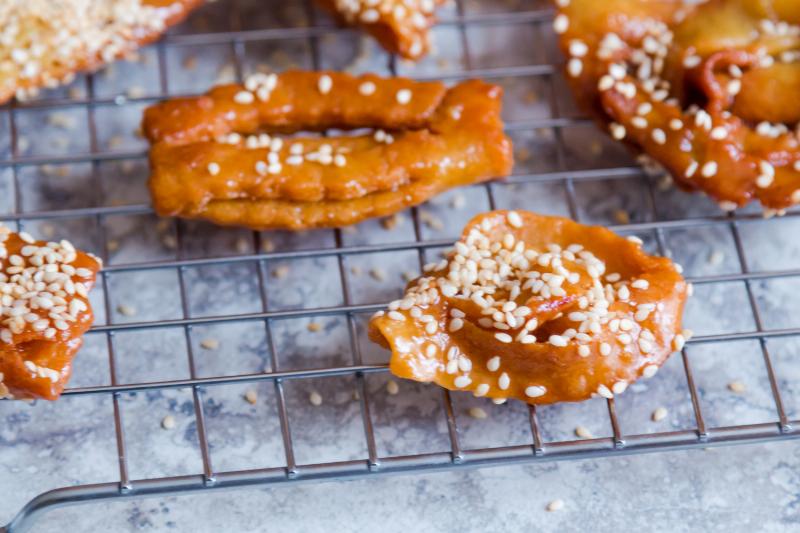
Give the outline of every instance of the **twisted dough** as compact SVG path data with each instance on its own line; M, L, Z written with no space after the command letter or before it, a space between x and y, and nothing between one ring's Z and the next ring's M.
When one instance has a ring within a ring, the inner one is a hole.
M408 206L419 204L444 190L509 174L512 162L511 143L504 134L500 114L502 89L479 81L466 81L449 89L439 82L417 82L404 78L354 77L344 73L292 71L277 75L256 75L243 85L218 86L203 97L169 100L146 110L142 129L152 144L150 187L156 211L162 215L202 218L224 225L239 225L256 229L334 227L356 223L366 218L392 214ZM274 135L329 130L357 130L366 128L374 131L334 137Z
M612 136L645 152L669 170L678 184L686 188L703 190L729 211L756 199L761 202L767 215L779 213L800 201L800 148L798 137L800 74L800 4L783 0L713 0L693 6L678 0L651 1L639 0L562 0L554 25L563 50L568 54L567 73L577 99L607 125Z

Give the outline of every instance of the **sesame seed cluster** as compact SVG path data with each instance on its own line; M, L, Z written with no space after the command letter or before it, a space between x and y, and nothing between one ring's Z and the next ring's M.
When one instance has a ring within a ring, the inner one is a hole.
M800 202L800 114L776 111L774 98L794 100L797 88L793 83L780 86L790 73L800 69L800 26L778 19L760 18L731 0L712 0L699 6L676 2L659 6L636 0L614 4L619 13L608 13L605 4L586 0L560 0L553 30L561 36L562 48L568 56L566 70L577 97L606 121L612 138L638 146L668 170L676 180L714 196L724 210L732 210L755 198L761 202L767 216L782 214L787 207ZM763 90L771 83L773 92Z
M581 400L596 395L611 399L639 377L652 377L671 351L680 350L691 333L679 329L683 303L691 288L679 274L680 267L666 259L650 257L642 251L638 239L625 239L601 228L581 226L568 220L514 211L483 214L469 223L462 238L442 261L424 266L425 274L410 284L403 298L390 303L387 311L379 311L371 321L370 338L393 349L391 370L401 377L436 382L450 389L470 390L477 396L488 396L499 402L511 397L534 403ZM604 259L600 252L617 256Z
M128 54L140 45L157 37L170 25L181 19L200 0L176 0L172 2L153 0L6 0L0 4L0 103L13 96L24 99L35 95L40 87L52 88L72 80L76 71L96 68L102 64Z
M334 11L348 24L362 26L380 40L382 45L390 51L399 54L408 59L417 59L426 53L429 47L429 29L433 23L435 9L441 1L437 0L320 0L320 4Z
M76 250L69 241L51 242L36 241L27 233L12 233L9 228L0 225L0 397L32 398L41 397L52 399L58 395L69 375L69 361L80 345L80 336L90 325L93 318L87 295L102 264L99 260Z
M390 215L410 205L416 205L447 189L509 174L513 153L501 119L502 89L477 80L464 81L450 88L439 82L420 82L400 77L382 78L370 74L358 77L338 72L289 71L279 74L254 74L243 83L220 86L201 97L169 100L146 109L142 130L151 142L151 190L158 213L210 219L221 224L237 224L260 229L280 227L292 229L345 226L368 218ZM370 130L350 135L316 136L297 132L330 130Z

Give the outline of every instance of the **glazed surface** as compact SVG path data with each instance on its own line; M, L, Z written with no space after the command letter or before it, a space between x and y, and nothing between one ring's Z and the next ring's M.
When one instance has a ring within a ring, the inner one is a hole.
M562 4L554 24L563 50L568 56L567 75L578 100L607 126L611 135L643 151L665 167L681 187L702 190L718 201L723 209L731 210L757 199L769 214L775 214L800 201L800 147L798 139L800 66L800 4L783 0L714 0L694 6L678 1L649 2L641 0L571 0Z
M611 398L641 376L652 377L671 353L682 348L686 335L680 327L688 286L670 259L647 255L637 240L625 239L602 227L583 226L568 219L542 216L527 212L495 211L475 217L465 228L461 239L443 261L427 266L424 276L410 283L403 299L391 303L387 312L380 312L370 321L370 339L392 349L391 372L400 377L437 384L452 390L463 390L498 400L513 398L536 404L584 400L596 395Z
M142 128L152 145L150 190L159 215L207 219L222 225L238 225L256 229L334 227L353 224L370 217L385 216L422 202L447 189L507 175L512 167L512 150L500 117L502 89L477 80L463 82L449 89L440 82L418 82L404 78L380 78L371 74L359 77L333 72L290 71L279 75L255 75L243 85L223 85L200 97L166 101L146 110ZM333 129L344 132L339 135L327 137L309 134Z

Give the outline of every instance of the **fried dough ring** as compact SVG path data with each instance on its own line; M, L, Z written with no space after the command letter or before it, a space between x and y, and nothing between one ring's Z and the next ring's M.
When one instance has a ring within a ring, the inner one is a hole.
M102 263L92 256L76 250L67 241L48 243L34 240L26 234L15 234L0 224L0 334L0 398L55 400L59 397L70 377L72 360L82 344L82 336L92 324L93 316L88 296Z
M643 0L572 0L562 3L554 24L563 50L569 55L567 74L577 100L608 126L613 137L647 153L670 172L677 183L685 188L702 190L718 201L723 209L730 210L758 199L768 215L777 214L800 201L800 144L797 125L800 118L800 4L783 0L712 0L694 7L678 0L651 2Z
M681 349L689 332L681 333L681 319L688 286L670 259L645 254L638 240L621 237L602 227L585 226L564 218L543 216L527 212L496 211L477 216L469 222L454 250L440 263L426 266L424 276L410 283L403 299L390 303L388 312L378 312L370 321L369 336L375 342L392 350L390 370L399 377L435 383L452 390L463 390L498 400L513 398L536 404L583 400L598 395L611 399L639 377L652 377L672 352Z
M447 189L509 174L512 163L511 143L504 134L500 113L502 89L479 81L467 81L449 89L439 82L417 82L404 78L354 77L344 73L291 71L278 75L258 75L244 84L219 86L202 97L170 100L146 109L142 129L152 144L150 188L156 210L160 215L208 219L218 224L246 226L253 229L334 227L356 223L370 217L384 216L418 204ZM376 132L328 138L316 137L272 138L263 131L287 133L332 130L376 128Z
M72 0L11 0L0 8L0 52L0 105L15 96L22 99L36 94L40 88L53 88L61 84L69 83L77 72L94 70L113 60L129 55L138 48L156 40L171 26L182 21L188 13L201 4L203 0L138 0L123 2L119 0L106 0L102 2L76 2Z
M330 12L342 23L361 27L371 35L388 51L409 60L416 60L427 54L430 47L429 30L435 22L434 9L446 0L382 0L378 2L369 2L362 0L317 0L318 4Z

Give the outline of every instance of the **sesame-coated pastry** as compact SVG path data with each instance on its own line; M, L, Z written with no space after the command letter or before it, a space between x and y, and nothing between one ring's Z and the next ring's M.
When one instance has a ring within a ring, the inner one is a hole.
M71 81L77 72L94 70L111 61L129 54L141 46L155 40L170 26L179 22L203 0L5 0L0 3L0 104L15 96L21 99L34 95L41 88L52 88Z
M75 249L68 241L54 242L37 241L25 233L14 233L0 224L0 398L55 400L59 397L71 375L71 362L82 344L82 336L92 324L93 316L88 297L96 276L102 265L99 259Z
M317 0L318 4L334 14L342 23L362 27L380 43L387 51L397 54L406 59L417 60L429 51L429 30L435 21L434 11L437 6L446 0Z
M333 72L289 71L279 75L254 74L242 85L233 84L217 87L204 96L169 100L146 109L142 129L152 144L150 155L151 175L149 184L155 208L159 215L206 219L221 225L237 225L255 229L284 228L293 230L350 225L368 218L390 215L412 205L418 205L444 190L508 175L512 165L512 146L505 134L500 116L502 88L472 79L449 88L438 82L418 82L404 78L381 78L374 75L355 76ZM327 137L305 135L290 137L285 134L300 132L367 129L371 132Z
M672 352L681 349L690 332L680 330L684 302L691 289L679 273L680 267L665 258L645 254L638 239L621 237L604 228L585 226L566 219L519 211L496 211L477 216L468 223L460 239L442 262L426 265L424 275L408 284L405 296L371 318L369 333L372 340L392 350L390 369L397 376L424 382L433 382L452 390L463 390L501 402L510 397L534 404L584 400L597 395L611 399L640 377L652 377Z
M558 0L559 9L553 25L568 58L566 72L577 99L607 126L612 137L641 150L665 167L682 188L703 190L728 211L754 200L760 201L767 215L780 214L791 205L800 203L800 98L800 2L777 0L710 0L702 4L674 0L650 1L646 0Z

